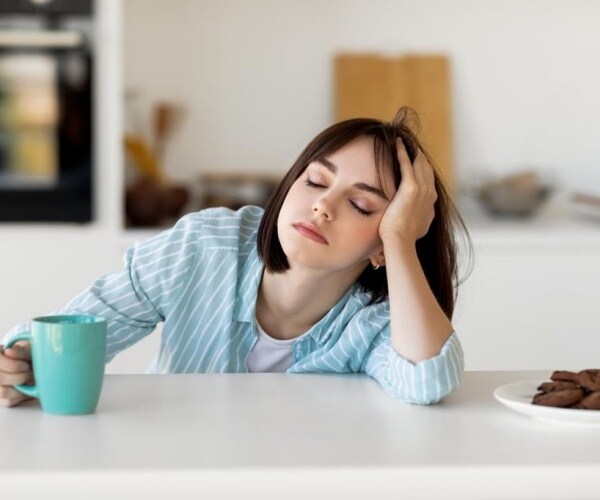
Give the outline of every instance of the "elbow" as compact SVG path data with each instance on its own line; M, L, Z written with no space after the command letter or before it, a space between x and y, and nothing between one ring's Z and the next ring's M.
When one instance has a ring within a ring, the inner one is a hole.
M460 386L464 369L464 358L462 349L457 336L452 334L437 356L414 363L404 358L399 354L388 344L387 362L384 369L379 371L375 376L388 394L402 402L414 405L433 405L438 403Z
M418 405L433 405L440 402L459 387L464 373L464 366L462 360L462 355L435 361L424 361L416 365L406 366L407 370L392 370L388 371L387 383L388 389L396 399L409 404Z
M434 405L439 403L447 396L456 390L460 385L462 372L460 373L456 379L452 381L452 383L445 386L441 390L435 387L430 387L421 395L419 397L407 402L410 404L427 406L428 405Z
M405 385L402 385L393 389L391 385L389 389L390 394L403 403L420 406L428 406L438 404L447 396L453 392L459 387L462 377L462 371L448 383L443 383L443 380L433 379L429 380L422 386L420 391L416 392Z

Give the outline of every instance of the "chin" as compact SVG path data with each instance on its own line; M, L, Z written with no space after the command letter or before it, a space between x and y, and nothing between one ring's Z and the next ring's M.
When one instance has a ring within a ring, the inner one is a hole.
M323 260L323 256L318 256L315 251L302 246L301 243L292 241L280 241L284 252L290 264L295 263L312 267L319 264L319 261Z
M303 241L296 241L289 237L287 240L280 240L281 245L290 266L295 265L312 268L330 268L334 266L330 257L324 254L325 248L312 248Z

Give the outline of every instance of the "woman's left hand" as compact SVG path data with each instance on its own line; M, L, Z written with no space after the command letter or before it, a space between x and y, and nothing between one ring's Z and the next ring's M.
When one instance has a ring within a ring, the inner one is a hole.
M434 204L437 199L434 172L432 167L423 152L419 149L413 165L411 162L401 138L396 138L397 152L401 173L401 181L398 189L380 221L379 234L384 242L388 238L399 238L403 241L412 244L427 233L435 215Z

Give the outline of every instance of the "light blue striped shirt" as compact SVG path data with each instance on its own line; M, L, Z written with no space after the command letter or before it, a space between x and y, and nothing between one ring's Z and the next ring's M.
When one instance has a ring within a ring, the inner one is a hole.
M108 324L107 361L152 332L160 321L164 322L159 352L148 371L154 373L248 372L246 359L258 337L255 325L255 302L264 267L258 256L256 237L263 209L249 206L234 212L225 208L209 209L183 216L174 227L148 240L137 242L126 251L124 270L98 278L90 288L72 300L61 312L85 312L105 317ZM354 284L334 307L292 346L293 361L287 373L351 373L364 372L378 381L385 390L399 400L415 404L434 404L457 387L464 369L463 352L456 333L452 333L437 356L413 364L397 353L391 345L389 301L368 305L370 297ZM26 323L8 332L7 339L27 328Z

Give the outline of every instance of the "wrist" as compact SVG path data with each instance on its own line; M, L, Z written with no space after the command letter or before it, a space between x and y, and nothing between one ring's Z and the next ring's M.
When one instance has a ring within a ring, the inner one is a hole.
M400 250L405 250L416 249L416 239L407 237L400 233L392 232L388 232L390 233L385 233L380 236L384 246L384 248L394 248Z

